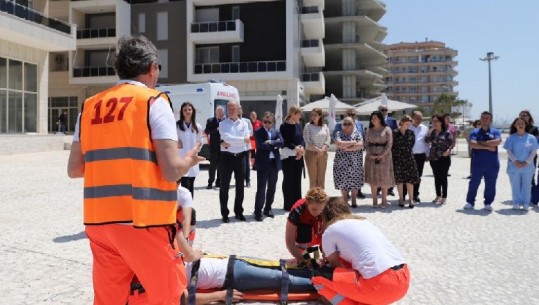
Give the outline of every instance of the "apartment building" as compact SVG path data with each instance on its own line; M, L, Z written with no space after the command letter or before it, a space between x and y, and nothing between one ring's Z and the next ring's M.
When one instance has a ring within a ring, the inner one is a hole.
M386 6L382 1L374 0L338 0L334 1L326 1L324 13L325 19L326 34L324 40L324 45L326 53L326 64L324 70L326 85L326 95L332 93L342 101L352 104L356 104L370 98L377 97L385 87L383 78L386 73L386 56L383 51L385 46L381 42L387 35L387 29L378 23L386 11Z
M75 49L76 27L71 23L51 17L49 13L52 1L46 0L0 0L0 134L27 133L47 133L49 128L48 121L50 114L48 106L49 86L50 79L49 66L55 59L50 52L68 52Z
M194 83L212 80L227 82L239 89L244 112L274 110L277 94L285 98L284 109L293 104L303 104L332 93L351 104L376 95L385 87L381 81L385 66L385 58L380 41L386 36L386 29L377 23L385 12L385 5L379 0L179 0L89 0L81 1L59 0L34 0L32 6L43 5L42 13L49 14L59 23L70 28L69 47L42 34L34 35L47 46L40 49L47 61L42 61L36 70L46 79L40 83L48 91L41 91L37 117L40 124L39 128L8 129L7 115L0 112L6 132L21 132L34 129L41 133L57 131L56 119L62 110L69 110L68 130L72 131L82 102L88 97L114 84L118 80L112 67L118 39L124 35L143 34L152 40L158 49L162 68L159 80L160 84ZM27 53L26 47L36 45L28 38L26 43L18 43L25 48L11 51L18 55ZM0 82L0 89L9 88ZM63 31L56 35L67 36Z
M429 109L438 96L444 93L457 96L458 92L454 88L459 84L455 79L458 73L455 69L458 62L454 59L458 54L457 50L452 49L448 47L442 42L425 40L424 42L414 42L412 43L404 42L388 45L385 50L388 60L388 72L386 78L386 83L388 87L386 92L389 98L404 102L418 104L425 109Z

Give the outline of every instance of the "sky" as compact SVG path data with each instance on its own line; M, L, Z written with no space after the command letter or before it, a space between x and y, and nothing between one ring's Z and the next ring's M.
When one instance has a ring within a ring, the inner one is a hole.
M478 60L486 57L486 52L493 52L499 59L491 62L492 94L494 121L498 124L510 124L522 109L529 109L537 124L539 120L539 29L539 0L519 0L515 1L499 0L382 0L386 5L386 13L378 23L387 28L388 36L382 41L387 44L431 40L444 42L446 46L458 51L458 64L455 68L458 72L456 79L458 83L454 90L458 91L458 98L467 100L474 105L471 110L471 118L479 118L481 112L488 109L488 62Z

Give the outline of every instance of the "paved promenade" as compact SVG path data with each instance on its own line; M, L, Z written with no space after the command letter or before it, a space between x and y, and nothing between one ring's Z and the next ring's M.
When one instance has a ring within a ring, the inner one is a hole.
M507 159L503 153L494 210L491 214L482 210L463 211L468 182L469 159L464 157L465 145L459 143L460 154L451 158L448 205L438 207L429 202L435 197L433 178L430 166L426 165L420 198L424 201L414 209L402 209L397 206L396 197L390 197L392 204L387 210L372 209L370 197L359 201L360 207L356 210L381 228L408 260L412 277L409 293L399 304L429 305L444 304L539 304L539 209L533 209L528 212L512 210L510 185L505 171ZM92 304L91 255L82 223L82 179L72 180L66 176L67 151L51 151L40 153L0 156L0 196L1 200L0 225L0 304ZM199 221L195 245L203 250L216 253L246 255L275 259L289 256L284 243L284 232L286 216L282 208L281 178L276 196L275 209L277 216L259 223L254 221L252 214L256 189L256 171L251 172L253 188L246 189L244 205L247 222L239 222L232 218L229 224L221 223L219 211L218 190L206 190L207 170L203 169L196 181L195 202ZM326 185L332 195L340 195L333 187L332 166L333 152L328 167ZM307 190L308 180L303 180L303 193ZM477 207L482 207L482 199L478 195ZM233 205L233 190L228 207ZM482 197L482 186L478 192ZM371 191L364 188L366 195Z

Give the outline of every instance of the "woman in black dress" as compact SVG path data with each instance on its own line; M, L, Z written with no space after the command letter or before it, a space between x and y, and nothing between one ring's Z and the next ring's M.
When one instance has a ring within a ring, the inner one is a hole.
M406 187L408 194L413 194L413 185L419 182L419 176L416 163L412 151L415 141L415 135L413 131L409 129L412 122L411 118L405 114L400 120L398 129L393 130L393 143L392 150L394 175L399 195L399 207L405 207L403 188ZM409 207L413 209L414 205L412 196L409 196Z

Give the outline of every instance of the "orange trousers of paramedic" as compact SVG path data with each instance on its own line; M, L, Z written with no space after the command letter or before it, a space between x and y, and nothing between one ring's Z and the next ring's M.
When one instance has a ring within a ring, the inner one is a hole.
M404 297L408 290L410 279L410 273L406 264L402 269L398 270L389 269L375 277L368 279L364 279L356 270L345 268L335 268L333 275L333 282L321 276L317 276L312 278L313 285L317 288L319 294L326 298L334 305L361 305L365 304L378 305L390 304Z
M164 227L157 227L137 229L129 225L110 224L86 226L86 233L89 239L93 257L94 305L125 305L130 291L130 284L135 273L145 289L148 297L149 304L154 305L177 305L187 284L183 261L177 249L173 249L170 243L168 229Z

